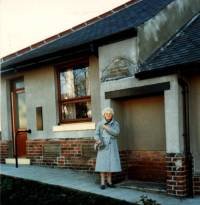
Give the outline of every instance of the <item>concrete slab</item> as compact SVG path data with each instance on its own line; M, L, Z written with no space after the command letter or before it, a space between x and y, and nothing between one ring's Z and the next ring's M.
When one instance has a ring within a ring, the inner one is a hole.
M90 174L83 172L70 170L66 169L52 168L29 165L31 166L24 165L20 165L17 169L14 165L1 164L0 169L0 173L6 175L13 176L25 179L28 179L45 183L49 184L58 185L64 187L76 189L82 191L89 192L118 199L125 200L130 202L134 202L139 201L141 196L144 195L154 200L163 205L200 205L200 197L181 199L173 197L168 196L165 194L152 193L119 187L118 184L116 188L108 188L104 190L100 189L98 184L95 183L96 179L95 174Z
M23 165L21 164L26 165L30 165L30 159L26 158L18 158L18 164ZM6 158L5 161L6 164L15 164L16 163L16 159L14 158Z
M166 185L162 183L154 182L148 182L133 180L126 180L119 183L118 182L118 187L126 188L142 191L162 193L166 193Z

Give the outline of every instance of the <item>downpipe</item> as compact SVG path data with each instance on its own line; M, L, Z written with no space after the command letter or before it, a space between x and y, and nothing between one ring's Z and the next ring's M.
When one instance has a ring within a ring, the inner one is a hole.
M188 171L188 178L187 182L188 188L188 195L189 197L193 197L193 159L190 147L190 141L189 122L189 87L187 83L187 82L180 78L178 81L180 86L181 86L182 90L183 108L183 129L184 147L184 151L186 158L186 164Z

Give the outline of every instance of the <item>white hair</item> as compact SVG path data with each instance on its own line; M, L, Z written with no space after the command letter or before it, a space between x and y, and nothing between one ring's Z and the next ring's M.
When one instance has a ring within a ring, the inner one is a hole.
M103 109L102 113L103 117L105 113L112 113L110 114L114 115L114 112L112 108L108 107L107 107Z

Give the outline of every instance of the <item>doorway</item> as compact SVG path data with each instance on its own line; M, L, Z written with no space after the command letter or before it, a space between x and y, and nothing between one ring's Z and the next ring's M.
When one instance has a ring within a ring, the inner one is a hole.
M152 96L136 98L130 98L128 99L124 98L117 100L112 101L115 112L115 118L119 121L121 129L121 133L119 139L120 151L126 150L127 154L128 172L128 178L132 180L136 180L150 182L154 182L165 183L166 179L165 150L165 128L164 105L164 95L158 95L156 96Z
M22 78L18 78L11 81L11 113L13 140L13 147L14 153L16 153L15 148L15 141L16 143L17 149L17 153L18 157L25 157L26 155L26 149L27 133L25 132L19 132L21 131L25 131L27 128L27 108L26 103L25 92L24 79Z

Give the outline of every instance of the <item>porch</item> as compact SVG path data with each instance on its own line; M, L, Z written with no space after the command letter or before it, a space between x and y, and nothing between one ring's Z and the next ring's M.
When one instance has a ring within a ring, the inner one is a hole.
M46 183L50 185L56 185L60 186L74 189L87 192L94 193L100 195L127 201L132 202L139 201L141 195L145 195L161 204L168 205L187 205L185 204L198 205L200 202L200 197L190 198L184 199L180 199L168 196L163 193L156 193L145 191L141 191L134 189L126 188L119 184L118 183L115 189L108 188L105 190L101 190L98 185L96 181L96 174L89 174L85 172L81 171L75 171L67 169L52 168L29 165L21 165L17 168L15 168L15 165L11 165L1 164L0 174L1 174L27 179L41 182Z

